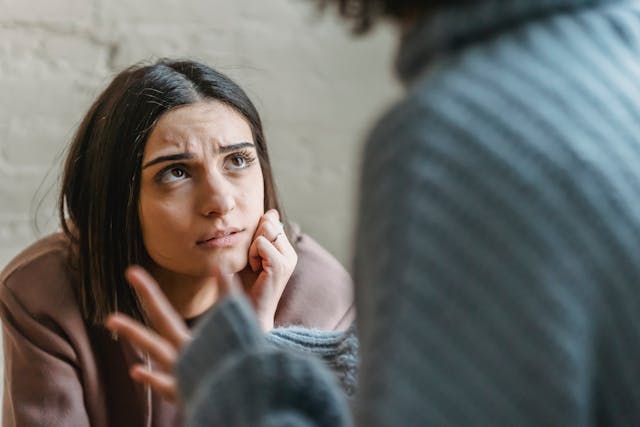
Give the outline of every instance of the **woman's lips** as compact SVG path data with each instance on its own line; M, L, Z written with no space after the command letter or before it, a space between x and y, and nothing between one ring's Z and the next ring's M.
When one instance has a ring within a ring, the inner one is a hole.
M198 241L197 244L199 247L206 248L220 248L229 247L235 245L239 241L241 234L243 230L235 231L218 237L213 237L206 240Z

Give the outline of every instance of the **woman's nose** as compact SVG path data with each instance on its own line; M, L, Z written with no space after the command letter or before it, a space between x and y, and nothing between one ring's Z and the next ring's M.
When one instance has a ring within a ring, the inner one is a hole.
M224 215L231 211L235 208L235 200L233 192L233 187L223 176L215 175L211 175L206 178L202 184L201 196L202 204L202 212L205 216L220 215Z

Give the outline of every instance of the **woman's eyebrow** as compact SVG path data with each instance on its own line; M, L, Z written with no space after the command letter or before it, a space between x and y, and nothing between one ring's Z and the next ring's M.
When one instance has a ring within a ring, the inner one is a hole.
M163 162L179 160L190 159L194 157L194 153L178 153L180 154L175 154L163 156L158 157L150 161L141 168L144 169L155 164Z
M240 143L227 145L225 146L219 146L218 148L218 152L221 153L226 153L238 150L243 148L254 147L256 145L250 142L242 142Z
M194 158L196 156L192 153L180 153L171 155L161 156L156 158L143 165L142 170L150 166L163 162L179 160L190 159ZM226 153L238 150L244 148L255 147L255 144L248 142L242 142L240 143L227 145L218 147L218 153Z

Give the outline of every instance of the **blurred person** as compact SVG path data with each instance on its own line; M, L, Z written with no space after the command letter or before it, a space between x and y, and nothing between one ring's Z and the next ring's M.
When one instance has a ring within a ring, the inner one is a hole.
M359 381L352 413L328 371L313 360L271 348L260 334L259 325L242 293L229 291L200 327L194 341L172 340L179 323L157 325L154 339L144 342L140 336L151 331L116 316L110 319L112 329L126 331L127 337L158 358L161 342L181 352L178 359L165 359L165 368L177 375L179 395L186 402L190 426L485 426L640 426L640 288L640 264L636 259L640 242L640 3L621 0L490 0L466 1L393 0L318 0L321 5L333 5L361 34L383 19L391 20L401 36L395 68L408 93L372 129L363 154L354 271L361 355ZM166 311L152 278L140 276L131 281L157 313ZM242 318L246 325L233 336L219 337L215 331ZM229 277L225 290L240 288Z
M134 66L119 73L90 108L71 143L66 161L59 203L62 231L38 241L10 262L0 276L0 314L2 318L5 366L3 426L103 426L180 426L180 407L174 400L173 384L167 383L155 394L148 386L133 381L129 374L138 366L153 367L148 356L103 328L107 313L120 312L144 323L148 321L143 305L124 279L125 266L139 264L153 273L169 303L184 323L181 335L188 338L191 326L221 297L215 273L220 269L237 275L261 323L261 330L272 344L318 355L344 379L354 368L355 354L336 361L337 347L356 349L354 340L345 343L340 331L348 327L353 317L351 281L348 274L331 255L282 216L260 118L245 92L228 77L205 65L191 61L161 60L153 64ZM218 330L223 337L233 331Z

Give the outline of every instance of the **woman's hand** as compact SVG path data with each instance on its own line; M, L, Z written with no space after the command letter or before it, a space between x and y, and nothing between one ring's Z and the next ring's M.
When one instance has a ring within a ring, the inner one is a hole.
M285 287L297 263L297 255L283 230L277 210L273 209L266 212L262 217L254 234L255 238L249 249L249 264L253 273L259 273L253 284L248 286L247 293L252 302L262 329L266 332L273 329L275 313Z
M151 324L155 331L126 315L122 314L113 314L107 318L106 327L113 332L119 334L141 350L147 353L161 370L152 370L150 366L138 364L131 367L130 374L135 381L148 385L157 392L172 401L176 401L176 381L173 373L175 364L180 351L191 339L191 335L185 323L169 302L155 280L142 267L132 266L126 270L126 278L135 290L143 306L145 312Z

